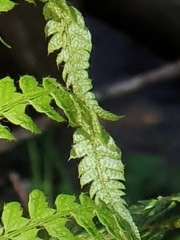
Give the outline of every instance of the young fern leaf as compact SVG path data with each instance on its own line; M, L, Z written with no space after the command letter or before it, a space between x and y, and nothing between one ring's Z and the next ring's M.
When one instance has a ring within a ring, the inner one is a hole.
M120 151L115 144L112 138L108 135L100 124L98 117L108 120L117 120L119 117L102 109L98 104L93 93L91 92L92 86L91 81L88 76L87 69L89 66L89 57L91 49L91 36L88 30L85 26L82 15L73 7L67 5L65 0L49 0L44 7L44 15L47 20L45 31L46 36L50 38L48 45L48 53L58 52L56 60L57 66L64 64L62 75L66 88L67 92L61 87L59 87L60 92L64 92L63 94L65 100L62 105L61 95L57 92L51 93L57 105L63 109L69 120L69 125L73 127L78 127L73 136L73 147L70 154L70 159L77 158L82 158L79 167L79 172L80 182L82 187L87 184L90 184L90 197L95 199L95 202L100 205L104 202L107 204L115 221L115 225L121 237L117 239L140 239L139 233L133 221L129 212L125 206L125 202L121 197L124 193L124 184L120 181L124 181L124 168L121 159Z

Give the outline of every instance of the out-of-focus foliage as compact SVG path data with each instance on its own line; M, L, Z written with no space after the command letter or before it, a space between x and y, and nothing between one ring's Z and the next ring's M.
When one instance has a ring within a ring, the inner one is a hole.
M166 239L166 237L166 236L170 236L173 232L173 230L176 230L180 228L180 194L175 195L167 197L159 197L155 199L140 201L136 204L131 207L130 206L130 211L140 231L142 239L147 240L153 240ZM167 239L171 239L172 238L167 238Z
M166 185L167 185L164 172L165 172L165 166L164 162L165 162L163 158L159 156L147 154L132 154L125 159L126 163L126 185L128 202L129 204L133 204L140 199L145 199L149 197L153 197L158 195L157 194L161 191L159 190L165 189ZM153 176L156 175L156 177ZM169 183L170 185L170 180Z

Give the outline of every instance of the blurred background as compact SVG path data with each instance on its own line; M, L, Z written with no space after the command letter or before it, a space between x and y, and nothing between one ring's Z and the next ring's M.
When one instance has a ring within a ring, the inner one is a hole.
M102 122L106 129L113 137L122 152L122 160L125 165L126 185L127 194L126 199L129 204L134 204L137 200L155 197L162 195L168 195L179 192L180 172L180 153L179 149L180 139L180 2L176 0L125 0L97 0L73 0L69 2L82 11L87 25L92 34L93 48L90 61L91 65L89 72L94 86L93 90L96 94L101 106L114 113L124 116L121 120L115 123ZM1 141L0 146L0 200L2 204L7 201L18 200L26 207L28 192L33 188L38 188L44 190L51 202L58 193L78 193L80 189L77 176L77 169L78 161L67 161L72 142L73 129L68 128L66 124L58 124L46 118L33 112L33 118L43 132L41 136L33 136L19 127L11 126L12 131L19 140L13 143ZM0 15L0 35L13 49L8 49L0 42L0 79L8 75L17 81L22 74L33 74L40 82L42 77L51 76L61 79L61 72L56 69L54 55L47 56L46 48L47 44L44 34L44 27L45 23L42 14L42 6L39 2L34 6L19 0L19 4L11 12Z

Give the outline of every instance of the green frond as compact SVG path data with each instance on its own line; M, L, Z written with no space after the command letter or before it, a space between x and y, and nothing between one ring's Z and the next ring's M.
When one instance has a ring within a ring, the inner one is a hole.
M63 78L66 83L66 87L69 88L71 85L76 88L75 83L80 81L82 76L84 75L84 71L89 67L89 60L90 52L92 47L91 40L91 36L88 30L85 26L82 16L76 9L71 6L68 6L65 1L49 1L44 8L44 13L45 17L49 20L46 25L45 30L46 36L50 37L48 44L48 53L50 53L59 50L56 61L58 65L65 63L63 71ZM86 80L88 79L88 75L86 74ZM81 85L79 90L81 93Z
M133 221L129 212L125 206L125 201L121 198L124 194L124 190L125 188L123 183L124 179L124 167L120 159L120 152L113 140L109 135L102 130L101 139L103 139L103 133L104 135L104 142L98 139L94 139L89 136L82 128L78 128L74 134L73 142L74 142L73 149L72 147L70 158L81 158L81 162L79 163L78 170L80 179L80 183L82 187L87 184L91 184L89 192L91 198L94 198L97 204L101 204L102 201L106 203L114 214L114 217L119 225L118 226L120 227L119 231L122 232L128 229L133 229L130 230L131 234L131 238L127 238L127 236L122 234L122 239L140 239L138 231Z
M20 204L17 202L7 203L4 207L1 219L3 224L0 228L0 240L8 239L15 240L23 239L24 240L35 240L39 239L39 231L44 231L48 233L50 237L57 239L63 240L89 239L99 240L116 239L121 239L122 234L119 230L116 220L109 208L105 204L97 205L89 198L82 193L79 197L79 204L74 196L62 194L56 197L55 204L56 208L52 208L49 206L43 193L38 190L34 190L29 197L28 209L29 211L29 217L24 217ZM68 228L68 222L72 222L73 220L83 229L79 229L77 233L76 231ZM93 220L96 216L102 225L101 228L97 228Z
M14 124L19 125L24 128L35 134L40 133L40 131L36 125L31 118L27 115L25 111L28 106L29 105L33 106L36 111L45 114L50 118L59 122L65 121L52 107L51 104L52 98L50 95L50 89L44 88L39 86L38 83L34 77L27 75L20 77L19 86L21 91L17 91L16 86L15 88L14 81L10 77L6 77L0 80L0 115L1 123L5 119ZM7 128L0 123L0 138L10 140L14 140L14 138ZM44 79L44 86L46 81L51 81L47 79ZM54 89L58 88L57 85L58 84L54 85Z
M77 127L73 137L73 146L70 155L70 159L77 158L81 159L78 170L79 172L80 183L82 187L87 184L90 184L90 197L94 199L97 205L102 202L106 203L114 214L117 222L119 222L120 231L122 231L121 239L140 239L138 231L128 211L124 205L126 203L121 198L124 194L125 187L122 181L124 181L124 167L121 161L121 153L111 137L107 134L99 122L99 118L107 120L118 120L119 117L101 108L96 100L95 95L91 92L92 84L89 78L87 70L89 66L89 58L92 46L91 41L91 35L89 31L85 26L82 15L72 6L68 6L64 0L49 0L44 7L44 14L47 21L45 32L46 36L49 37L48 48L48 54L56 51L57 55L56 61L57 65L63 65L63 70L62 75L65 85L66 90L60 86L59 89L61 94L54 92L53 97L57 104L65 113L68 118L70 126ZM123 234L123 225L131 229L130 233ZM63 103L61 96L65 99ZM131 237L126 236L130 234Z

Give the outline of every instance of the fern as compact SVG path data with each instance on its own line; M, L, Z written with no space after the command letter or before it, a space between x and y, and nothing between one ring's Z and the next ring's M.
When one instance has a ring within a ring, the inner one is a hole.
M96 205L93 201L83 194L79 196L80 203L77 203L74 196L68 195L63 194L58 196L55 201L56 209L49 207L45 197L43 193L39 190L35 190L30 194L28 207L29 213L29 217L24 217L20 204L16 202L9 203L4 206L2 217L2 222L3 226L1 226L0 231L0 240L10 239L13 240L34 240L41 239L39 236L39 232L43 230L47 232L51 237L63 240L67 240L84 239L84 235L88 239L92 239L92 237L97 240L110 239L120 239L121 235L118 228L116 226L116 221L110 210L104 204L100 206ZM86 232L86 235L79 233L78 234L74 233L67 228L67 223L72 222L73 218ZM108 229L111 234L111 238L107 237L104 230L100 230L96 228L93 220L97 215L100 221L103 225L108 227Z
M41 239L37 236L38 230L45 229L52 237L56 237L59 239L77 239L65 226L66 222L70 219L70 215L78 219L79 225L81 222L83 217L81 217L80 212L84 212L88 213L91 218L95 215L92 214L92 208L87 208L74 202L75 198L76 197L63 195L57 197L56 202L56 209L49 208L43 193L35 189L30 195L28 207L29 211L29 218L22 217L22 211L19 203L10 203L5 205L2 217L3 228L1 228L1 235L4 235L0 239L27 239L31 240L36 239ZM86 218L88 223L88 219L89 221L88 226L93 225L89 223L91 223L91 219ZM89 231L94 232L89 226ZM84 222L84 227L88 228L85 223ZM93 234L96 236L96 233Z
M82 195L80 196L81 206L76 203L72 203L74 200L68 203L70 196L64 200L73 208L71 209L62 207L64 212L59 213L60 205L56 202L57 210L49 209L44 201L44 196L35 190L30 197L29 205L30 221L21 217L21 213L17 205L6 205L3 214L2 219L4 227L1 239L35 239L39 239L37 235L39 227L45 228L50 235L59 239L77 239L64 227L66 222L65 216L73 216L80 226L84 227L88 234L93 236L97 239L106 239L95 227L92 220L94 216L97 216L100 222L105 226L108 233L116 239L131 240L140 239L139 233L126 206L125 201L121 198L124 194L124 167L121 161L121 152L110 135L106 132L99 122L99 118L114 121L119 119L119 117L101 108L95 98L95 95L91 92L92 84L89 78L87 70L89 66L89 57L92 46L90 33L86 27L82 15L73 7L67 5L65 0L51 0L47 1L41 0L45 2L43 13L47 22L45 28L45 35L49 38L48 47L48 53L58 52L56 60L58 68L61 64L63 67L62 77L66 86L63 86L53 78L44 78L41 86L33 76L26 75L21 77L19 81L19 89L15 87L13 81L10 77L6 77L0 81L0 118L2 122L5 119L34 133L39 133L39 129L25 111L28 105L33 106L36 111L45 114L52 119L60 122L65 120L51 107L51 101L54 100L56 104L64 113L67 118L69 126L76 128L73 138L73 145L70 155L70 159L81 159L78 167L80 182L82 187L87 184L91 184L89 193L90 197L93 201ZM14 140L14 136L10 132L7 127L1 124L0 127L0 138ZM11 212L19 217L17 224L11 222L9 214ZM16 229L23 227L23 233ZM39 196L40 200L35 199L36 194ZM88 205L82 209L83 204ZM26 0L29 2L35 2L32 0ZM58 231L62 228L62 232Z
M13 81L10 77L6 77L0 80L0 119L2 120L6 119L14 124L19 125L24 128L34 133L40 133L40 131L36 125L32 120L25 112L25 110L28 105L32 105L35 109L37 111L41 113L45 113L48 117L59 122L65 121L62 117L52 108L50 104L52 99L49 94L50 90L46 87L48 87L47 83L48 79L44 79L42 88L38 84L34 77L27 75L24 76L19 79L19 86L22 91L18 93ZM14 137L6 127L0 124L0 138L11 140L15 139Z
M44 15L48 21L45 30L46 35L51 37L48 44L48 53L59 51L56 60L57 65L64 64L62 75L66 85L66 90L72 90L71 98L75 116L77 129L73 138L74 144L70 155L70 159L77 158L82 158L79 167L79 172L81 187L91 182L90 191L90 197L93 198L98 205L103 200L117 216L117 221L121 229L122 239L139 239L139 235L137 230L128 211L124 205L125 201L120 198L124 194L123 190L124 186L120 181L124 180L124 167L120 160L120 151L115 144L113 140L105 131L99 123L98 117L108 120L117 120L118 117L102 109L98 104L93 93L88 91L92 89L91 81L86 70L89 66L89 53L91 50L91 36L88 30L85 26L81 15L73 6L68 6L64 0L60 1L53 0L47 2L44 8ZM124 228L132 228L132 235L126 232Z

